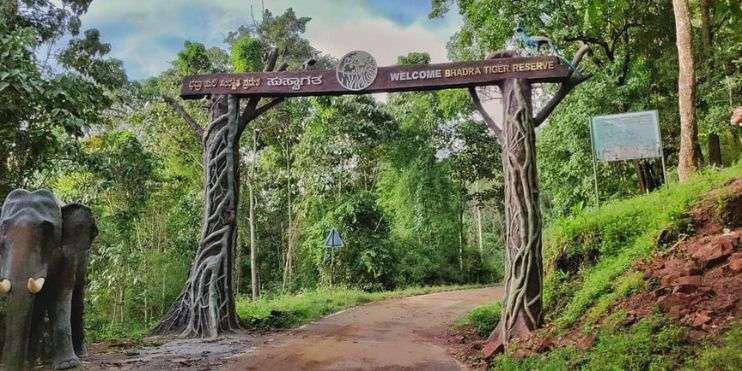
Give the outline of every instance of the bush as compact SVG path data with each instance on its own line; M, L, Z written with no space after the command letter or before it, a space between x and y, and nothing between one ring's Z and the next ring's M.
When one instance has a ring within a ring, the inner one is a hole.
M492 333L500 318L502 307L501 302L496 302L490 304L482 305L475 308L456 321L455 326L458 327L463 327L468 326L474 328L480 336L484 337Z

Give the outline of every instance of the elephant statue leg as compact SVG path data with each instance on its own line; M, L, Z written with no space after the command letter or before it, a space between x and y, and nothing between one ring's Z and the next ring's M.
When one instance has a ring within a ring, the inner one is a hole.
M78 204L70 204L62 207L63 223L63 249L65 258L69 261L65 270L63 282L68 282L72 292L70 317L72 342L75 353L79 356L85 355L86 351L84 339L84 294L86 283L89 252L92 241L98 233L93 214L86 206Z
M87 256L83 256L80 260L77 271L76 283L72 294L71 311L71 321L72 339L74 350L77 356L84 356L88 353L85 345L84 322L84 294L86 283L87 260Z
M71 314L72 289L68 288L62 288L50 299L49 311L51 323L52 340L53 348L52 354L53 366L57 370L73 368L80 365L80 360L76 355L72 343Z

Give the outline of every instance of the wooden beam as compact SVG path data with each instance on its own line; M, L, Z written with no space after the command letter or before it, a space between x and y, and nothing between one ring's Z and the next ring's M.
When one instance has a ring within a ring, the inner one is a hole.
M508 78L516 78L527 79L533 82L559 82L569 77L571 73L570 67L561 63L556 56L539 56L537 57L520 57L436 64L401 65L397 66L379 67L373 81L367 88L360 90L351 90L342 86L338 80L335 70L315 70L260 72L233 74L217 74L188 76L183 80L181 97L185 99L198 99L206 95L216 94L233 95L241 97L282 97L360 94L384 92L416 91L491 85Z

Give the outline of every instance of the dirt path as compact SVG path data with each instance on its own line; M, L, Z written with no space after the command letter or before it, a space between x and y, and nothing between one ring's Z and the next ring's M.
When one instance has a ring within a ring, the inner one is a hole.
M502 287L494 287L439 293L386 300L360 306L329 316L297 329L263 334L240 334L205 343L201 340L177 340L155 347L133 352L113 354L94 354L86 359L87 370L108 369L184 369L201 370L216 369L239 370L458 370L467 368L449 355L445 341L446 330L456 318L478 305L502 298Z
M234 370L399 370L457 370L465 368L448 354L444 339L448 326L458 317L474 307L501 297L503 293L502 288L483 288L432 294L382 301L354 308L320 320L304 327L279 336L269 343L266 339L253 350L229 363L228 368Z

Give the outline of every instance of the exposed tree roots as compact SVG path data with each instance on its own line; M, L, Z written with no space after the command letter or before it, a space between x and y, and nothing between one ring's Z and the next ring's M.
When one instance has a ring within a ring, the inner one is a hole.
M237 167L239 131L239 102L237 97L218 96L214 100L211 109L212 122L204 136L204 157L206 185L204 196L204 220L199 251L191 267L189 277L183 290L167 315L152 332L157 335L178 333L183 337L214 337L221 333L232 331L240 327L235 310L232 276L233 257L232 253L236 238L236 209L238 202L238 182Z

